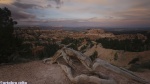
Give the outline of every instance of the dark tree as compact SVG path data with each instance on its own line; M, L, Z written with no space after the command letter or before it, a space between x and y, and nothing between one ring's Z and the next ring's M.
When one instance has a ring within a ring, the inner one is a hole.
M15 49L13 48L19 44L15 42L18 41L13 34L14 30L14 25L18 23L15 21L14 22L11 16L11 11L9 9L5 8L0 8L0 63L8 61L8 56L10 56Z

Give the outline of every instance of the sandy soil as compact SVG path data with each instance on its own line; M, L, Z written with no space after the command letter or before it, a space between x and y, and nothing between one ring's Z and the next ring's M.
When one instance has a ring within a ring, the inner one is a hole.
M99 44L100 45L95 46L97 45L95 45L84 53L84 54L88 56L92 55L96 50L98 52L98 56L99 58L104 60L114 65L121 67L125 67L127 68L131 66L128 64L128 63L135 58L139 58L140 59L139 62L142 63L143 63L150 60L150 56L148 55L150 55L150 51L136 52L129 52L121 50L106 49L104 48ZM114 57L116 53L118 57L117 60L114 60Z
M33 62L18 64L10 65L6 65L0 66L0 81L15 81L19 82L20 81L25 81L29 83L27 84L71 84L71 83L64 73L62 69L61 69L59 65L55 64L49 65L51 64L43 64L42 61L33 61ZM116 80L118 84L141 84L137 82L130 79L117 74L103 68L98 68L97 70L111 77ZM150 79L150 70L146 70L145 72L135 73L139 76L147 80L148 82Z
M0 81L13 81L17 82L24 81L29 83L27 84L71 84L71 83L65 75L62 69L56 64L51 65L43 64L42 61L34 61L32 62L19 64L0 66Z
M146 70L144 70L141 72L133 72L138 75L137 76L141 77L142 78L143 78L150 83L150 70L144 69Z

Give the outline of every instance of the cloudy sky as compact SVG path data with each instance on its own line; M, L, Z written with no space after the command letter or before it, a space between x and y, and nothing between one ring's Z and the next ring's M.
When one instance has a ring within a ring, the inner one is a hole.
M33 25L52 26L67 26L72 27L70 26L77 27L83 26L102 27L150 27L150 0L0 0L0 6L1 8L5 7L9 8L12 12L12 16L19 24L17 25Z

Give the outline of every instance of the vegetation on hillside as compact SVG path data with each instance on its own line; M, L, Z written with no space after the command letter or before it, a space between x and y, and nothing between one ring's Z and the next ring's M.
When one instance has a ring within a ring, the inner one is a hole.
M62 44L66 44L67 45L71 43L72 44L68 47L70 47L76 50L78 49L78 46L80 46L82 41L84 40L82 38L78 39L70 38L71 37L67 37L65 38L61 41Z
M114 39L105 38L101 38L101 39L96 40L96 42L101 43L104 48L114 49L117 50L122 50L134 52L138 52L148 50L150 50L150 41L149 37L146 41L142 41L142 40L137 38L133 39L120 40Z
M40 39L41 34L40 29L26 29L16 28L13 26L17 24L17 22L12 19L11 15L11 11L9 9L5 8L0 8L0 64L3 63L18 62L18 60L20 61L22 59L31 60L38 59L42 59L48 57L53 56L53 55L59 48L60 47L51 40L49 39L44 40ZM26 36L31 36L34 38L27 39L26 40Z
M85 49L88 48L89 45L89 48L93 47L94 45L90 39L88 38L79 38L77 39L73 38L68 37L64 38L61 42L63 44L67 45L71 43L71 45L69 46L67 46L76 50L78 50L78 47L81 46L82 46L80 50L82 52L84 52ZM83 47L82 44L84 42L86 42L86 44L83 44Z

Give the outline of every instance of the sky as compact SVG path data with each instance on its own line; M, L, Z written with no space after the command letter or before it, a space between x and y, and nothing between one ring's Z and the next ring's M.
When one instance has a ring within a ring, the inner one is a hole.
M27 25L36 26L47 26L66 27L115 27L142 27L140 28L146 27L150 27L150 0L0 0L0 8L6 7L10 9L12 13L12 18L18 22L18 25L22 25L29 26Z

